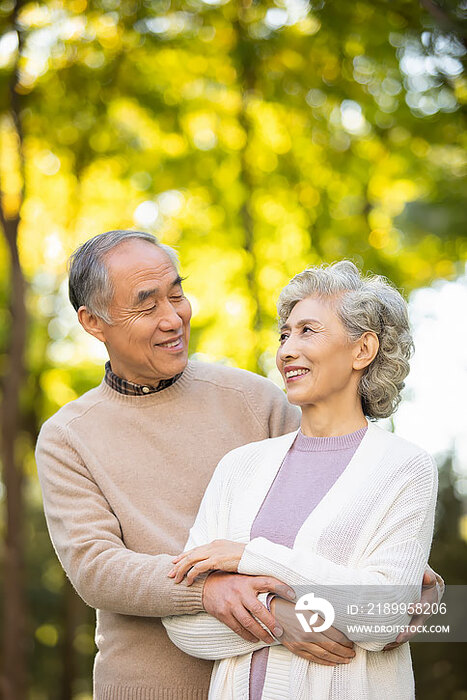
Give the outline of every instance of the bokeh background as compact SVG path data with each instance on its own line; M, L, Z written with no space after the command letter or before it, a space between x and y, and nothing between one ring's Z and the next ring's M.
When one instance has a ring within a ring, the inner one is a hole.
M467 392L467 238L465 234L466 0L78 0L0 0L0 284L1 462L0 501L2 650L0 656L0 695L7 700L90 700L94 614L72 591L51 548L43 516L32 448L41 423L57 409L101 380L105 355L101 346L82 331L66 298L66 257L84 240L107 229L134 227L153 232L179 252L194 313L191 351L197 356L254 370L279 381L275 369L275 301L282 286L308 264L350 257L364 269L387 275L409 298L417 348L404 399L391 427L435 453L440 469L440 497L432 564L450 584L467 583L467 441L465 399ZM466 644L412 644L420 700L467 700Z

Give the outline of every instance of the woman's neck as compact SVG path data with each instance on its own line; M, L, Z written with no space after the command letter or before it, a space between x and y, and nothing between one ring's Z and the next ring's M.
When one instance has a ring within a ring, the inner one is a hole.
M349 434L367 426L367 421L364 414L359 399L355 406L349 406L345 408L341 407L322 405L308 405L302 406L301 432L305 435L311 437L327 437L345 435Z

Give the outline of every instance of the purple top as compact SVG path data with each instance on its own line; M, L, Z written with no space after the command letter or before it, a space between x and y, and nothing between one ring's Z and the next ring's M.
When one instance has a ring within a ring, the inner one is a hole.
M251 527L250 538L263 537L275 543L292 548L297 534L305 520L333 485L349 463L365 434L367 427L346 435L333 437L307 437L300 431L288 452L261 506ZM267 666L269 647L253 652L250 671L250 700L261 700Z

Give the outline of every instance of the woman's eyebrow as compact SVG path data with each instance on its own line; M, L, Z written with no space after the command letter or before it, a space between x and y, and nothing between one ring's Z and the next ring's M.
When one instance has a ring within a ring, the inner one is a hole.
M297 327L301 327L307 324L320 324L322 323L318 320L313 318L309 318L307 319L303 319L299 321L294 325ZM280 330L290 330L290 326L287 322L285 324L281 326Z
M322 322L317 319L313 318L309 318L301 320L295 324L300 327L305 325L308 324L321 324Z

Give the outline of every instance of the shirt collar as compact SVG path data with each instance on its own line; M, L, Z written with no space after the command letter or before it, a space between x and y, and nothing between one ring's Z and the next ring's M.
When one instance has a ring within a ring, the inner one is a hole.
M143 396L155 393L167 388L173 384L181 377L182 373L180 373L169 379L162 379L157 386L145 385L140 385L124 379L118 376L112 371L110 361L107 361L105 365L105 382L114 390L122 394L130 396Z

